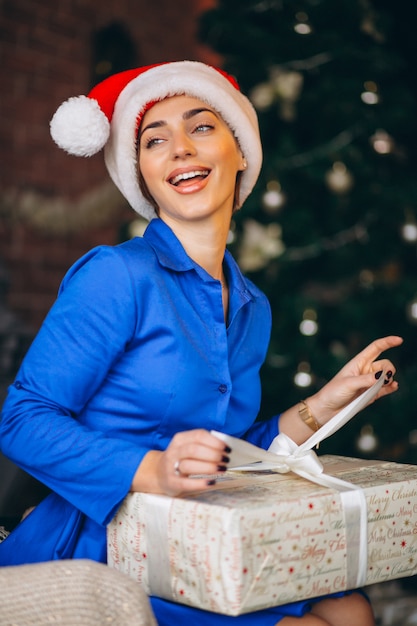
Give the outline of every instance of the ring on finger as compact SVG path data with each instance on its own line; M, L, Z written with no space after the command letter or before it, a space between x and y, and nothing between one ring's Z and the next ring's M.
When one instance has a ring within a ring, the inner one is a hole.
M174 464L174 472L176 476L180 476L182 475L181 472L179 468L180 462L178 459Z

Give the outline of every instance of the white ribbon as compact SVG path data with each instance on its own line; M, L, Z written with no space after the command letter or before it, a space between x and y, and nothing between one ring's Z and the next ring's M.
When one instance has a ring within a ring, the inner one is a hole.
M324 473L322 464L312 448L338 430L371 401L377 394L384 382L385 376L384 371L378 381L342 410L312 435L309 439L299 446L293 442L291 438L282 433L275 437L267 451L245 441L216 431L211 432L226 443L231 449L228 470L255 471L266 469L286 473L291 471L310 481L325 487L336 489L340 494L346 531L347 567L347 589L358 587L365 584L367 567L367 508L366 499L361 488L350 483Z
M169 536L168 522L171 503L171 498L152 494L143 494L142 496L145 500L145 505L143 509L144 523L147 530L148 552L147 564L148 580L149 589L153 595L160 597L169 598L171 587L171 577L170 558L169 551L166 540Z

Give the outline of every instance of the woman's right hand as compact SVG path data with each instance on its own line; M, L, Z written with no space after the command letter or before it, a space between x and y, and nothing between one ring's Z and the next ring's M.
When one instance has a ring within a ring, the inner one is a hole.
M165 494L171 496L207 489L215 483L215 475L226 471L229 458L230 449L219 439L203 429L197 429L177 433L173 438L165 451L151 450L146 454L138 468L131 485L131 491Z

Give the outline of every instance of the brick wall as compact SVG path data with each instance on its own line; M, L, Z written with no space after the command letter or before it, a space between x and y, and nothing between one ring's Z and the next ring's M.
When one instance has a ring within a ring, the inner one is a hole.
M88 93L95 67L93 42L96 33L115 23L123 28L131 44L130 56L134 55L134 65L141 65L170 60L195 59L219 64L215 54L198 43L196 33L199 13L215 3L210 0L154 0L55 0L3 0L0 5L0 68L1 76L0 109L0 264L4 265L11 280L6 303L30 328L37 330L53 301L62 276L75 259L96 244L119 242L125 224L136 217L108 180L101 154L88 159L70 157L54 145L49 134L49 121L59 104L71 96Z

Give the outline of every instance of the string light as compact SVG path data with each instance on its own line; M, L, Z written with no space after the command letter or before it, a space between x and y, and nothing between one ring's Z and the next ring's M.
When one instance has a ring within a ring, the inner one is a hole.
M286 198L281 189L281 186L279 182L275 180L267 182L267 187L265 193L263 194L262 201L264 208L267 212L272 214L277 212L282 207L285 202Z
M300 333L306 336L312 336L318 333L317 312L313 309L306 309L303 314L303 318L299 326Z
M366 81L364 84L364 90L361 94L361 98L364 103L370 105L376 105L379 101L378 88L375 82L371 81Z
M411 323L416 324L417 324L417 298L416 298L410 302L407 307L407 315Z
M404 240L409 243L415 243L417 240L417 224L413 214L411 210L407 210L406 213L406 221L401 228L401 235Z
M417 225L414 223L409 223L402 226L402 236L405 241L410 242L416 242L417 240Z
M379 129L370 138L370 142L373 148L377 153L382 154L387 154L391 152L393 148L394 142L392 138L385 130Z
M297 22L294 26L294 30L299 34L303 35L307 35L311 33L312 32L312 28L310 24L308 24L308 15L304 12L299 12L296 14L296 18Z
M294 376L294 384L299 387L305 388L311 386L313 379L310 369L311 369L309 363L305 362L301 362L298 367L297 371Z
M368 424L362 427L359 436L356 441L356 446L362 453L366 453L368 454L373 452L377 449L379 442L377 437L374 432L373 426Z

